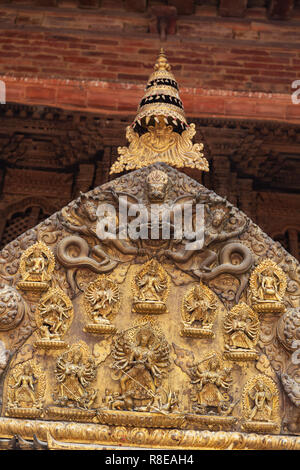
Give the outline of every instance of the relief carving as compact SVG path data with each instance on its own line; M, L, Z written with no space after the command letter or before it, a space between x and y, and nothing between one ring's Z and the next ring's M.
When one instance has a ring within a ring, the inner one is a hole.
M214 293L206 286L201 283L188 291L183 300L182 312L183 326L181 333L182 336L202 337L214 338L213 326L217 311L217 306Z
M120 295L118 285L108 277L104 275L99 275L96 280L89 283L84 293L84 307L88 315L92 322L85 325L84 330L85 331L98 334L110 334L115 332L116 328L110 322L119 309L120 301Z
M34 361L34 360L30 360L15 366L10 372L7 383L7 405L5 413L8 416L37 418L41 416L43 411L43 400L45 395L46 377L40 366Z
M142 326L138 326L117 334L111 354L114 360L112 367L113 373L112 377L119 382L120 388L120 394L116 399L123 402L122 408L126 410L149 411L156 411L160 409L163 380L166 376L170 365L170 348L163 335L154 332L148 324Z
M245 303L241 302L230 310L227 315L224 322L225 342L225 350L224 355L227 359L244 361L257 359L258 355L255 349L259 335L259 321L256 313Z
M46 244L42 242L38 242L25 250L20 259L19 271L21 279L16 286L32 299L38 296L43 292L48 290L55 265L55 262L53 254Z
M59 289L50 289L42 298L39 303L36 312L36 322L38 330L39 339L35 341L34 345L38 348L49 349L56 349L65 348L67 345L63 338L69 328L73 318L73 306L71 301L65 293Z
M166 301L169 289L170 280L168 275L160 264L154 259L144 264L142 268L135 277L133 284L133 312L144 314L159 314L167 312Z
M242 400L243 409L245 420L243 424L244 429L251 432L278 432L279 428L279 396L277 386L271 378L262 375L254 377L248 381L244 388Z
M24 316L25 310L25 305L21 295L17 292L15 288L9 286L5 286L0 289L0 331L7 331L15 328L22 320Z
M58 407L48 407L47 414L54 417L73 418L80 415L77 414L77 409L85 411L82 416L89 416L88 412L92 407L97 396L97 390L91 387L96 378L97 371L97 367L93 358L90 353L86 344L81 342L71 346L69 350L65 351L57 360L54 372L57 383L57 386L53 394L54 402Z
M281 313L285 311L285 306L283 302L283 298L287 287L287 282L285 273L282 270L274 261L266 259L257 266L251 275L250 282L250 286L252 294L253 308L259 313Z

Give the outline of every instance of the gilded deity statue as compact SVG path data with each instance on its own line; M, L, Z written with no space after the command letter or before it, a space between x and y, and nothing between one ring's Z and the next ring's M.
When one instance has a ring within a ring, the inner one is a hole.
M279 407L278 390L276 385L270 377L261 375L261 376L252 377L246 384L242 396L242 402L245 419L243 424L243 428L248 431L271 432L278 432L279 426Z
M249 418L251 420L270 420L272 413L272 409L271 402L273 395L269 388L266 386L262 380L259 380L253 388L253 389L249 391L249 396L252 401L252 407L251 412Z
M96 280L89 283L84 293L84 307L92 322L87 324L84 328L85 331L97 334L112 334L117 329L111 324L111 320L118 311L120 302L120 295L118 285L108 277L104 275L100 275Z
M47 290L49 288L52 274L55 264L54 255L44 242L38 242L26 249L23 253L20 260L19 271L21 278L17 285L18 288L23 291L32 298Z
M233 307L226 317L224 322L225 340L225 357L229 359L242 360L255 360L257 357L257 353L255 347L258 340L259 330L259 321L256 313L245 303L241 302L241 303Z
M208 287L201 283L201 284L195 286L187 292L183 300L182 314L183 320L183 328L181 331L181 336L207 337L212 338L214 335L212 330L216 314L217 304L213 292Z
M166 306L165 301L168 293L169 283L169 279L167 274L159 263L154 258L144 265L135 277L134 282L134 294L133 311L137 313L152 313L157 314L166 312Z
M114 360L112 367L114 380L118 380L120 385L121 394L124 400L125 409L130 410L137 410L146 406L150 409L153 404L169 365L169 347L164 337L156 335L149 325L145 325L137 328L128 330L121 334L116 338L112 352L112 356Z
M9 375L7 392L8 396L8 400L6 412L7 415L19 417L36 417L41 416L46 383L45 374L35 362L31 360L17 365L13 368Z
M94 360L89 354L85 345L81 344L77 344L72 346L69 351L65 351L57 360L55 371L55 376L58 383L58 387L56 391L56 397L55 402L61 406L76 407L80 407L84 409L90 409L95 401L98 391L90 387L90 383L96 379L96 365Z
M35 342L35 347L52 348L62 348L66 346L66 343L62 339L69 327L73 317L73 307L72 303L66 294L59 289L54 289L48 291L40 301L36 313L36 321L38 328L40 339Z
M280 313L286 311L283 299L287 285L287 281L286 276L282 269L274 262L272 260L266 259L259 264L253 272L250 278L250 288L252 293L253 307L258 313Z
M194 393L193 400L195 401L194 410L202 414L211 412L221 414L226 410L228 410L228 403L229 399L228 390L232 382L230 374L230 370L223 367L221 359L216 352L201 361L195 364L190 368L189 373L191 378L191 382L194 386Z

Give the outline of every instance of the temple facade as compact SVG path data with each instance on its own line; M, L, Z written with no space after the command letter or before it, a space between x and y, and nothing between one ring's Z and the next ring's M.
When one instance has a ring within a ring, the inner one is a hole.
M34 199L28 198L27 218L37 224L6 245L0 253L0 304L1 392L0 448L70 450L131 449L300 450L299 375L299 341L300 275L299 262L280 244L267 235L246 213L232 203L235 189L219 177L227 196L218 194L204 185L208 175L220 175L205 152L205 144L197 134L197 123L187 119L176 77L164 50L160 49L134 117L123 130L125 144L117 146L115 158L101 167L109 180L95 187L95 179L72 201L48 217L53 207L47 198L38 213ZM82 134L69 132L74 144L60 142L68 150L69 164L77 150L78 137L88 146ZM60 175L65 198L71 197L63 171ZM92 131L99 123L96 119L83 125ZM38 187L53 191L53 185L39 182ZM62 120L62 126L75 124L73 120ZM81 167L96 165L97 161L92 160ZM39 155L31 152L32 159L38 161Z
M160 47L164 46L181 88L181 97L187 117L195 123L199 140L204 144L205 155L213 171L200 175L189 169L187 174L236 205L295 257L299 259L299 122L300 110L297 81L299 77L299 1L240 0L236 1L191 0L183 2L175 0L42 0L1 1L0 62L0 94L5 86L5 99L0 95L0 160L0 231L1 247L66 205L80 194L109 181L109 169L118 156L117 148L126 144L124 128L132 122L146 82Z

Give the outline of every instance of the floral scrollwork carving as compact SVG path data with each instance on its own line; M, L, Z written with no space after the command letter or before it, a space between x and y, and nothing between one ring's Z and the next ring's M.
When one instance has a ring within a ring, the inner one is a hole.
M24 316L25 308L25 304L20 294L12 287L8 286L4 286L0 291L0 331L7 331L12 329L16 327L22 320Z

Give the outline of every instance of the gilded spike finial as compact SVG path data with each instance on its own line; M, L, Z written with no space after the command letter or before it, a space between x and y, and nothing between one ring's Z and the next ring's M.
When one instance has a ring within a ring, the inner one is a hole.
M161 48L160 51L158 58L154 67L155 72L156 71L163 70L167 70L167 71L171 70L171 67L169 63L168 62L165 52L163 48Z
M179 168L189 167L198 169L202 171L209 171L208 163L201 152L204 144L193 144L192 139L196 132L194 124L187 125L183 104L180 98L178 86L163 48L161 48L152 73L149 78L144 95L137 110L137 114L132 125L127 127L126 135L130 147L118 147L119 157L110 170L110 174L136 169L150 165L156 162L164 162L172 166Z

